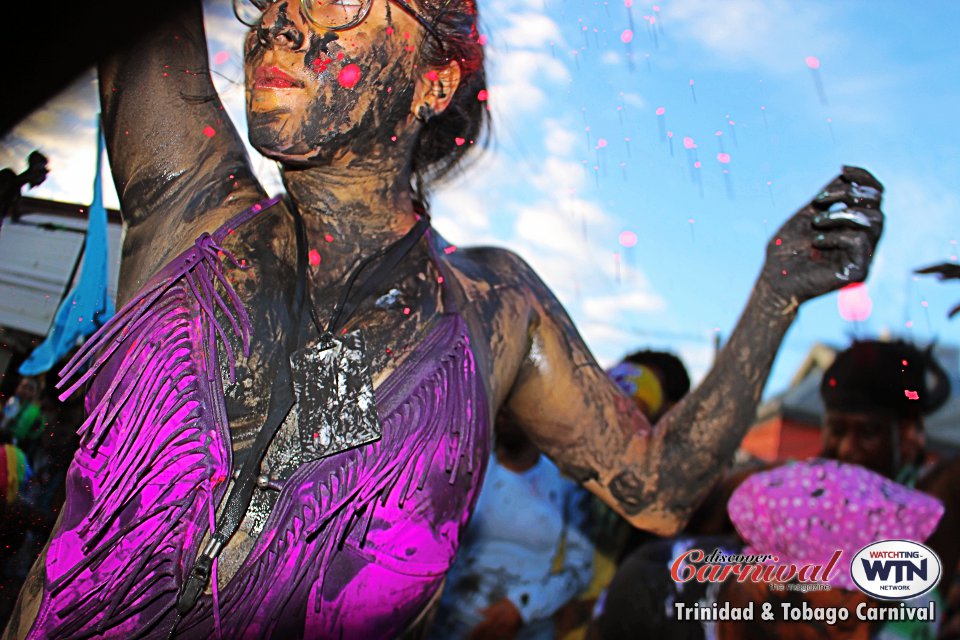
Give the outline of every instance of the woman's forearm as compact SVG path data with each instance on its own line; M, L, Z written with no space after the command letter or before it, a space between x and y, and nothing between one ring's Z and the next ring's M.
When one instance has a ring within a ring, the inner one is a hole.
M781 342L797 313L797 302L779 297L762 278L757 284L732 335L702 383L656 424L654 434L660 454L657 494L663 511L685 522L720 477L750 426L754 423L758 403Z

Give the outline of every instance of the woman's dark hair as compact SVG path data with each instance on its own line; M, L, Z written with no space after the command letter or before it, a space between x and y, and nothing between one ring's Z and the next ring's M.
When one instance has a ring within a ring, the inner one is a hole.
M447 108L426 122L413 153L412 170L414 195L424 202L428 191L461 165L465 156L471 147L481 145L489 124L489 115L486 101L481 99L481 93L486 91L484 52L478 29L478 13L475 0L421 0L416 6L441 35L445 49L443 52L433 38L425 36L421 44L419 65L426 68L442 66L451 59L459 62L461 75L460 84Z

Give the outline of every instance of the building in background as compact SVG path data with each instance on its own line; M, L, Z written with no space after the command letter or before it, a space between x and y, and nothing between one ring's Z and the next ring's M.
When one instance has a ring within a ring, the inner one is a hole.
M20 216L18 222L7 218L0 229L0 377L0 395L4 395L10 373L48 333L60 303L79 275L87 223L88 206L24 197L19 202ZM121 245L124 231L119 211L108 208L108 239L109 293L115 300L118 281Z

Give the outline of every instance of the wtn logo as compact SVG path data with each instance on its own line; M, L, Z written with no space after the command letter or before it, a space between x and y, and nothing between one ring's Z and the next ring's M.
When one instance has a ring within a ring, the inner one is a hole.
M940 579L941 565L939 558L932 550L921 544L906 540L885 540L868 545L859 551L852 560L850 570L853 581L860 589L869 595L883 599L902 599L916 597L933 588Z
M883 560L869 561L861 558L862 565L868 581L873 581L877 580L888 581L892 569L895 574L894 583L917 579L928 580L927 559L922 560L919 564L908 560L901 560L891 561Z

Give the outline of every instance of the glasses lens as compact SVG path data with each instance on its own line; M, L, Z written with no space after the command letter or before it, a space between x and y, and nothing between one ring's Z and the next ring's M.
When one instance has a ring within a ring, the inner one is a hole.
M314 23L323 28L334 29L350 27L361 21L369 10L372 0L302 0L303 6Z
M236 17L244 24L248 26L256 26L260 21L264 10L270 3L263 0L233 0L233 9Z

